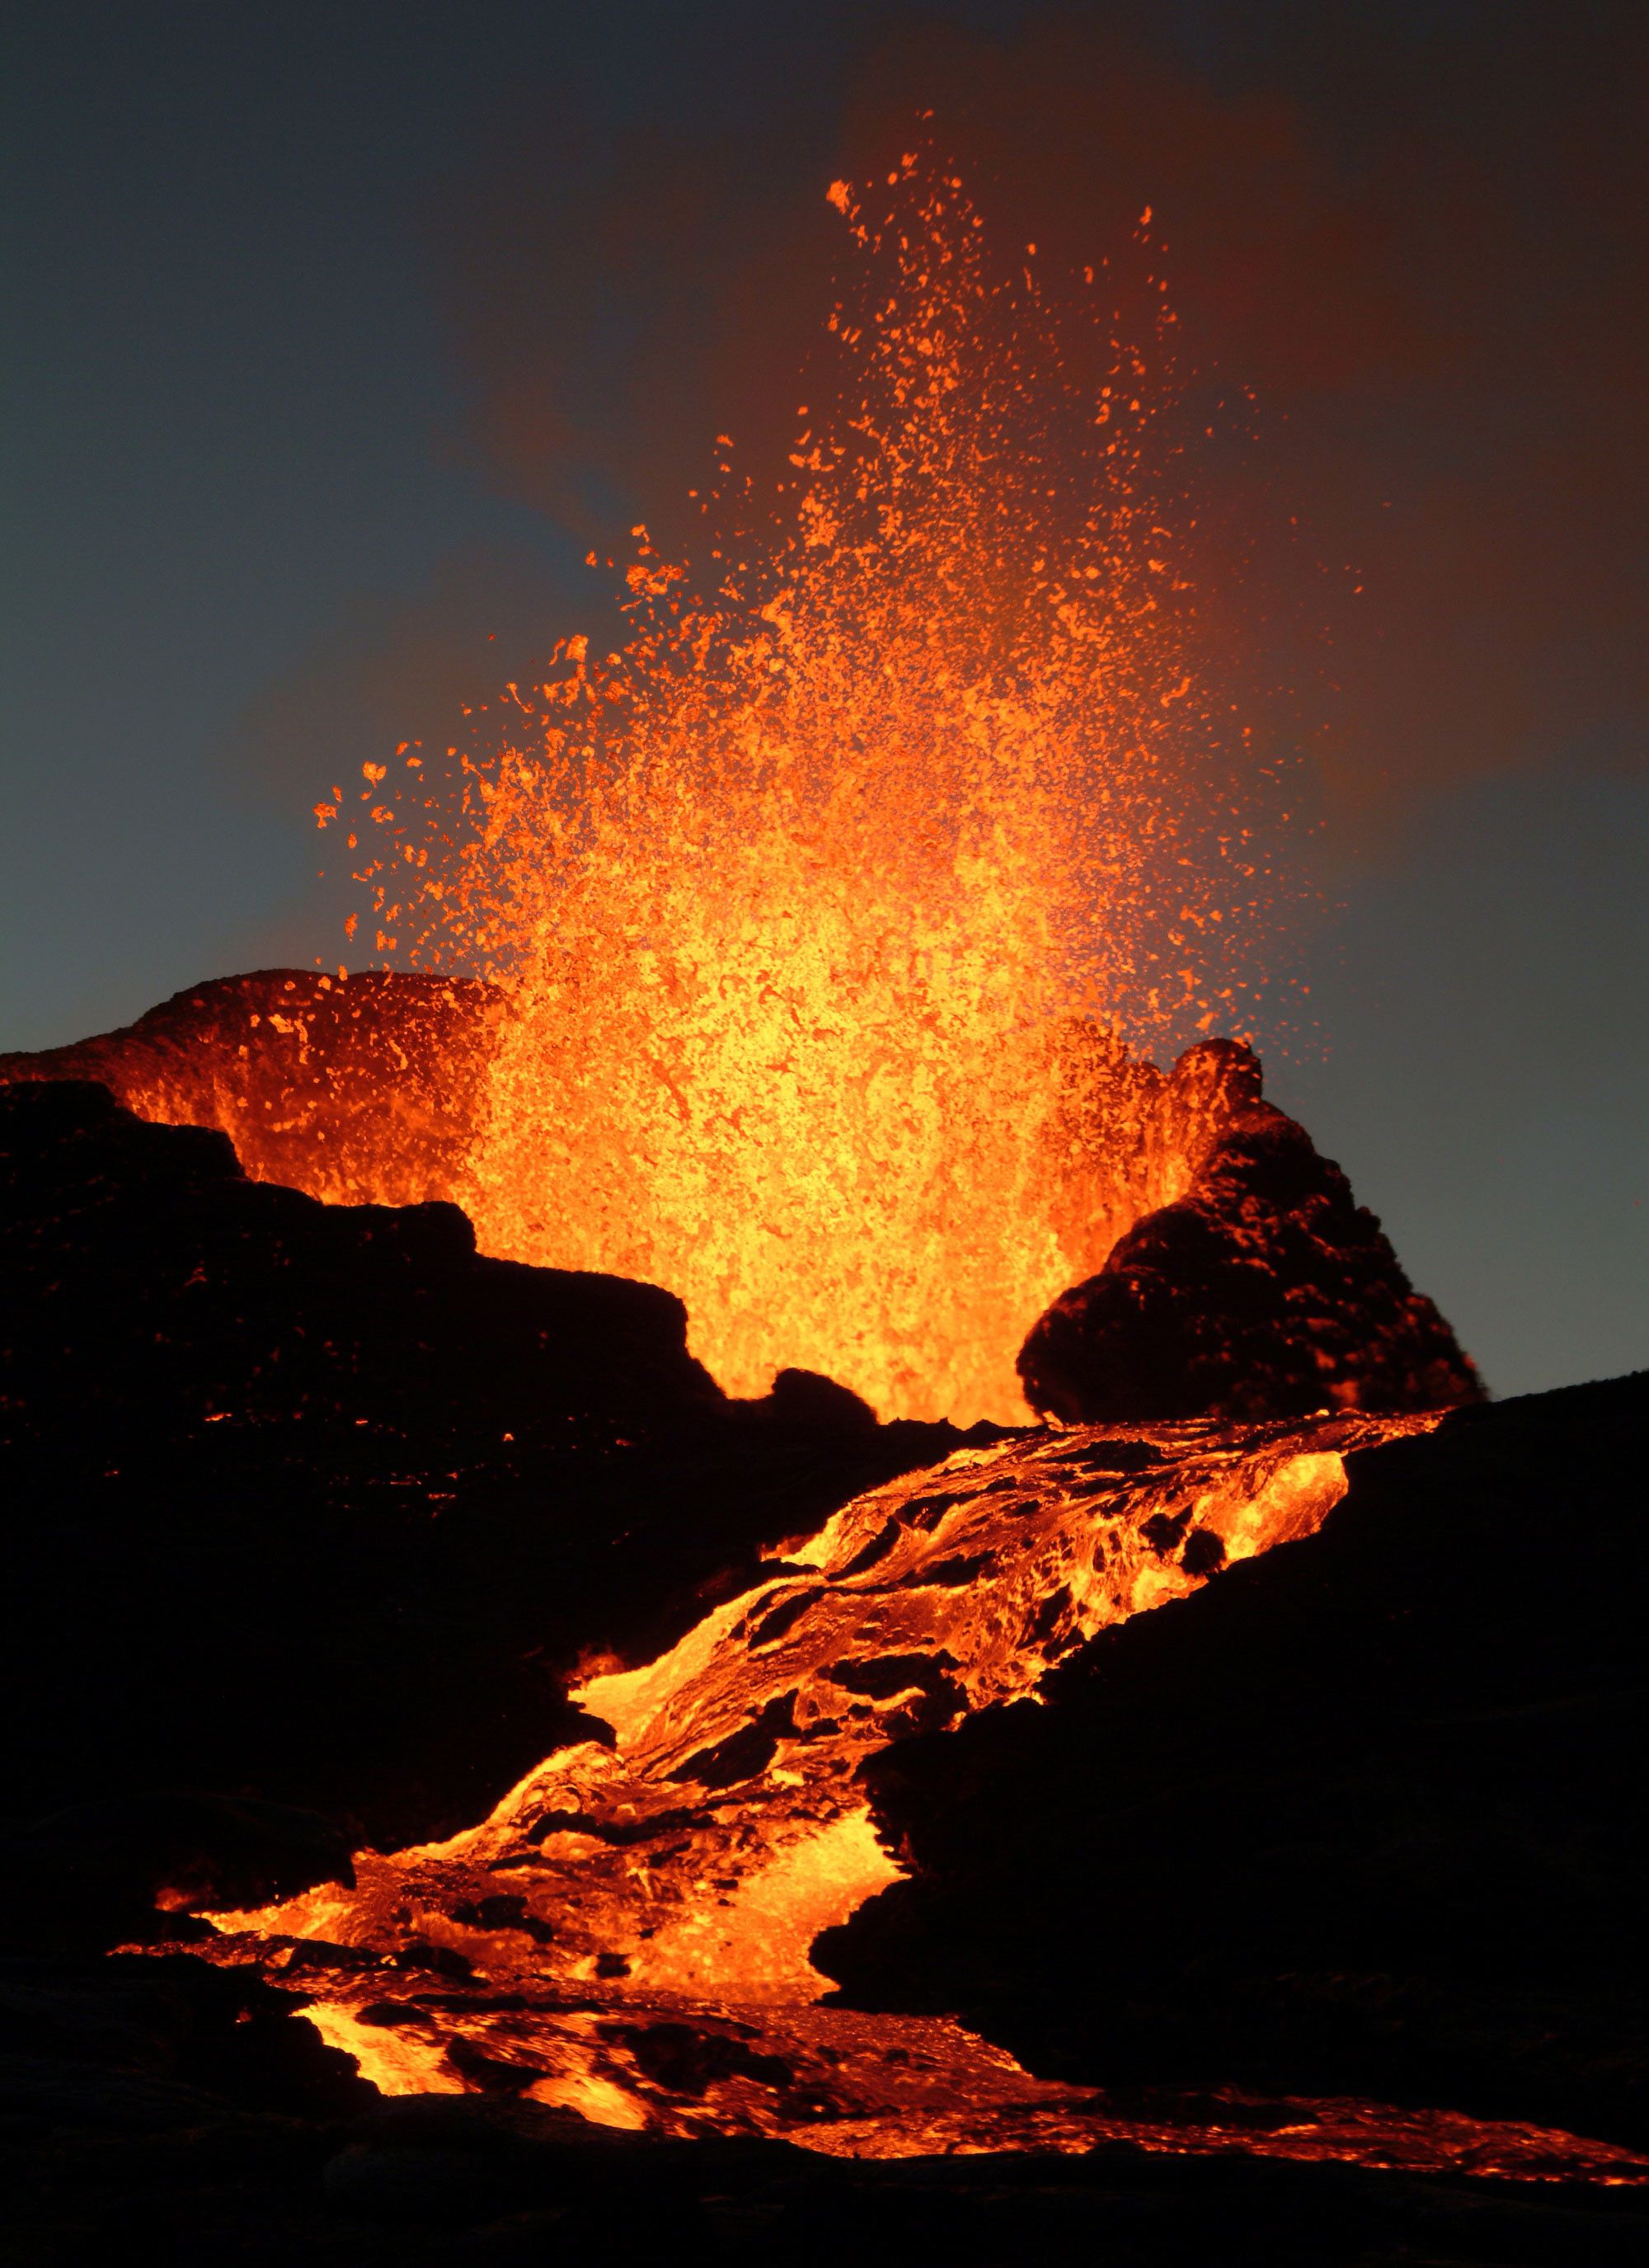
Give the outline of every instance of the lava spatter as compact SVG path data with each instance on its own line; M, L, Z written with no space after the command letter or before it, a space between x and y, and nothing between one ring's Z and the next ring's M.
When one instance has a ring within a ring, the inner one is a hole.
M1138 335L1117 311L1107 271L1048 284L1020 247L996 245L956 174L920 148L879 183L832 193L849 232L842 297L821 338L787 466L758 479L723 446L691 561L667 560L637 527L618 648L565 638L541 684L508 687L445 762L423 751L364 766L358 820L379 954L494 976L507 997L459 1197L490 1253L660 1282L688 1304L695 1351L731 1393L754 1395L786 1364L838 1377L886 1417L1024 1418L1012 1355L1053 1296L1100 1265L1121 1223L1079 1203L1065 1106L1082 1033L1123 1053L1241 1021L1280 896L1238 701L1204 666L1192 549L1196 516L1167 306L1156 289ZM1118 1079L1117 1154L1150 1145ZM323 824L342 824L347 796L319 806Z

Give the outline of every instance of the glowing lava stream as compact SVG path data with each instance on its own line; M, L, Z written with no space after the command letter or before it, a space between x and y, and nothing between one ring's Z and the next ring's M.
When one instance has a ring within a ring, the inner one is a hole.
M876 1837L856 1778L860 1764L892 1740L1033 1692L1044 1669L1103 1626L1189 1594L1218 1565L1313 1533L1345 1491L1345 1453L1436 1425L1441 1414L1384 1418L1354 1415L1238 1428L1204 1423L1044 1432L954 1455L853 1500L743 1596L718 1607L657 1662L589 1681L578 1697L614 1727L615 1748L588 1742L548 1758L478 1826L441 1844L357 1859L357 1889L323 1889L261 1913L220 1914L210 1957L293 1975L317 1995L310 2019L386 2093L505 2091L607 2124L682 2136L755 2132L847 2157L1005 2149L1084 2151L1109 2138L1162 2150L1236 2149L1402 2167L1638 2182L1649 2167L1604 2145L1523 2126L1347 2101L1255 2104L1234 2090L1204 2090L1190 2116L1165 2097L1159 2114L1112 2111L1101 2093L1041 2080L952 2021L822 2007L811 1943L901 1873Z
M956 1453L943 1464L859 1497L780 1561L770 1581L715 1609L657 1662L589 1681L575 1697L614 1728L615 1748L587 1742L554 1755L526 1777L476 1829L387 1859L364 1854L357 1893L317 1892L255 1918L260 1929L397 1949L416 1936L500 1970L638 1992L733 1992L742 2000L809 2000L824 1983L806 1958L813 1938L900 1874L875 1837L856 1778L859 1764L890 1740L1031 1692L1045 1668L1103 1625L1190 1591L1212 1566L1314 1529L1345 1489L1342 1450L1432 1422L1352 1418L1233 1431L1197 1425L1061 1433ZM505 1874L525 1901L512 1927L491 1929L474 1916Z

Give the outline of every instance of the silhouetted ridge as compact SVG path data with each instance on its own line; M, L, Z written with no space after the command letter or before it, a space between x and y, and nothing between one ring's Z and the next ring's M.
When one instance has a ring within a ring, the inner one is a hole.
M95 1079L141 1116L169 1123L216 1127L229 1134L248 1175L306 1189L332 1201L405 1204L458 1195L474 1132L482 1079L502 1001L495 988L477 981L376 969L333 977L313 970L272 969L220 978L187 988L125 1027L55 1049L0 1055L0 1081Z
M754 1577L761 1548L815 1528L838 1503L893 1474L942 1455L960 1437L948 1426L880 1426L828 1381L793 1381L771 1400L730 1404L687 1351L681 1303L656 1286L477 1257L467 1218L451 1204L336 1206L245 1176L222 1132L145 1123L92 1084L64 1080L0 1086L0 1492L9 1510L4 1705L29 1737L7 1745L0 1813L26 1816L133 1791L202 1787L350 1816L363 1833L399 1842L464 1824L559 1742L590 1731L565 1700L565 1673L588 1646L644 1660Z

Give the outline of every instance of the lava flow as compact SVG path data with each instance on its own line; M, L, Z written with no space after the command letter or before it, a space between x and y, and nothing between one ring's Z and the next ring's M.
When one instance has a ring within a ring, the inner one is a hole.
M910 156L871 197L835 190L862 266L828 332L836 363L772 498L723 468L705 508L708 591L637 534L629 643L604 658L568 639L547 684L509 691L516 737L428 792L422 753L364 769L376 944L437 976L258 979L190 1009L216 1033L211 1073L158 1022L107 1042L137 1106L229 1124L254 1172L334 1197L456 1197L493 1255L659 1282L686 1301L695 1351L732 1393L759 1395L780 1366L828 1373L890 1417L1023 1417L1014 1354L1047 1306L1143 1219L1176 1203L1233 1127L1274 1127L1247 1048L1204 1039L1164 1073L1130 1049L1231 1019L1270 887L1249 806L1220 767L1241 727L1196 678L1196 601L1170 504L1166 311L1152 362L1093 310L1062 329L1024 260L995 262L958 180ZM951 2021L828 2006L813 1949L902 1872L870 1813L860 1768L888 1743L1034 1694L1044 1672L1108 1625L1182 1598L1227 1563L1309 1535L1344 1493L1346 1454L1435 1424L1435 1415L1368 1415L1319 1348L1326 1415L1242 1426L1203 1420L999 1437L855 1498L650 1666L591 1674L575 1698L611 1733L550 1756L479 1825L440 1845L357 1857L356 1885L217 1919L207 1955L313 1987L313 2021L387 2093L499 2091L669 2135L760 2132L846 2155L1092 2146L1098 2139L1624 2179L1646 2169L1572 2137L1354 2102L1259 2104L1232 2091L1133 2108L1036 2077ZM1354 1215L1343 1180L1314 1154L1301 1220ZM1233 1165L1234 1268L1272 1266ZM1420 1307L1383 1247L1394 1313Z
M1042 2081L951 2021L821 2007L827 1980L808 1960L813 1940L902 1872L878 1839L856 1775L888 1742L1032 1693L1045 1669L1105 1626L1187 1594L1222 1565L1312 1533L1344 1492L1346 1453L1432 1426L1436 1418L1348 1417L1236 1430L1199 1424L1074 1431L969 1448L853 1501L651 1666L591 1678L578 1697L615 1734L552 1755L477 1826L440 1845L357 1857L356 1889L322 1889L262 1913L220 1914L210 1958L256 1964L317 1994L311 2020L386 2093L505 2091L619 2125L680 2135L755 2131L840 2155L883 2156L985 2148L1082 2150L1111 2137L1168 2149L1233 2148L1399 2165L1638 2179L1649 2170L1619 2151L1538 2130L1348 2102L1263 2103L1235 2092L1121 2107L1093 2090Z

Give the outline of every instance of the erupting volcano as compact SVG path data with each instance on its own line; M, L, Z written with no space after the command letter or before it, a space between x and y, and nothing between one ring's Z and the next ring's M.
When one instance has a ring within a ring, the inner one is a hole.
M1196 1045L1165 1075L1137 1050L1229 1020L1263 989L1259 946L1285 894L1263 847L1285 817L1236 703L1214 688L1192 576L1194 438L1145 215L1131 252L1152 319L1146 346L1132 343L1103 269L1045 294L1031 247L1004 259L954 174L914 152L871 191L833 186L854 261L808 380L816 401L770 494L723 456L693 570L665 561L637 528L625 645L598 658L583 635L562 642L549 682L505 689L477 752L403 747L315 809L363 855L375 945L434 975L246 980L48 1065L102 1078L144 1115L229 1131L248 1170L333 1201L456 1200L491 1255L659 1282L685 1301L692 1349L729 1394L756 1396L785 1368L830 1376L887 1418L1022 1420L1027 1402L1066 1417L1436 1405L1480 1390L1449 1334L1368 1227L1386 1311L1368 1306L1366 1268L1336 1295L1310 1253L1318 1313L1277 1314L1297 1373L1291 1395L1096 1398L1018 1351L1058 1294L1101 1273L1138 1224L1189 1197L1227 1138L1263 1116L1257 1064L1229 1041ZM1234 1248L1263 1191L1243 1183L1218 1232ZM1261 1235L1278 1303L1309 1297ZM1309 1174L1290 1202L1334 1208Z
M1502 2084L1500 2047L1528 2015L1454 1975L1459 1909L1504 1949L1556 1892L1500 1807L1435 1904L1446 1953L1417 1955L1407 1867L1465 1802L1436 1757L1474 1742L1473 1790L1500 1788L1506 1722L1572 1706L1530 1660L1590 1660L1571 1599L1528 1643L1543 1507L1515 1496L1497 1530L1380 1512L1383 1473L1469 1506L1501 1483L1477 1373L1336 1167L1263 1097L1248 1022L1292 887L1275 851L1290 799L1205 635L1194 460L1210 409L1182 372L1146 213L1126 263L1151 317L1125 322L1108 268L1044 285L1034 247L995 245L959 178L924 151L865 188L832 187L850 256L780 474L741 473L724 437L689 562L636 530L620 642L565 637L538 685L510 685L444 753L407 743L315 808L347 841L379 968L220 979L99 1040L1 1064L18 1314L6 1403L30 1474L79 1476L63 1550L103 1502L165 1512L211 1621L249 1571L301 1569L244 1668L212 1657L236 1742L230 1813L193 1792L117 1897L73 1818L40 1842L81 1926L306 1993L310 2022L386 2095L507 2099L527 2142L582 2121L655 2138L764 2137L836 2160L1091 2151L1100 2143L1635 2185L1649 2177L1632 2115L1600 2111L1594 2055L1551 2016L1523 2083ZM1044 1894L1118 1990L1071 2044L1046 1950L1005 1918ZM436 1757L412 1766L388 1733L397 1683L437 1691L449 1640L467 1664ZM1264 1939L1275 1831L1305 1885L1299 1976ZM291 1677L286 1616L356 1667L346 1707ZM1594 2000L1574 1926L1563 1955L1505 1955L1519 1991ZM379 1632L315 1555L405 1580ZM1231 1872L1183 1906L1188 1817L1229 1844ZM1156 1903L1086 1912L1083 1881L1134 1855ZM275 1806L336 1800L348 1757L351 1832L294 1829ZM107 1551L88 1546L87 1628L121 1622ZM217 1771L217 1727L176 1733L179 1784ZM1318 1648L1297 1738L1271 1667ZM1051 1786L1010 1854L976 1823ZM1506 1644L1474 1667L1437 1632L1449 1616ZM1131 2015L1142 1947L1175 2016ZM475 1630L511 1658L494 1684L476 1668ZM67 1776L100 1753L70 1725Z

